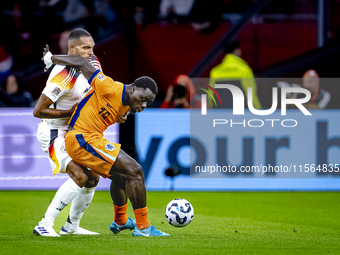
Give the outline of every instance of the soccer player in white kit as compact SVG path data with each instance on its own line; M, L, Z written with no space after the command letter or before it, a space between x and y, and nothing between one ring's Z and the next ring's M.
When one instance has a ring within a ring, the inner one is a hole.
M54 221L60 211L72 201L72 203L67 221L60 231L61 235L77 234L80 235L93 235L100 234L79 227L79 223L84 211L89 205L94 195L95 189L99 181L99 176L95 173L88 169L75 163L67 153L65 147L65 134L68 130L68 121L75 107L91 88L86 78L77 69L66 66L55 65L49 76L47 83L34 109L34 116L42 119L37 132L37 137L41 147L48 156L51 167L54 175L58 173L68 173L70 177L58 190L55 196L42 219L33 230L34 234L43 236L60 237L53 228ZM94 42L92 37L86 30L80 29L75 29L70 34L68 38L69 55L79 55L88 59L97 69L101 69L100 63L93 53Z

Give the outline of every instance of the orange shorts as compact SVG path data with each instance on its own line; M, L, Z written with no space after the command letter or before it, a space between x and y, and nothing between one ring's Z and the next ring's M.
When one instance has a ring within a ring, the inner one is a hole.
M113 164L118 156L121 146L120 144L112 143L105 139L102 134L98 133L83 133L77 130L73 130L66 133L65 138L65 143L67 152L72 159L77 163L81 165L89 168L105 178L111 177L109 173Z

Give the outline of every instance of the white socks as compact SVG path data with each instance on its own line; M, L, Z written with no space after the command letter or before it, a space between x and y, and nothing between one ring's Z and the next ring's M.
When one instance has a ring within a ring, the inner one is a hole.
M75 198L81 189L72 179L69 179L59 188L56 194L46 212L44 217L41 222L47 224L52 225L53 227L54 221L55 219L58 215L64 208L66 206Z
M94 195L96 187L90 188L83 187L75 198L73 199L71 207L69 214L69 216L65 225L66 230L75 230L79 227L79 223L82 216L85 210L90 204Z

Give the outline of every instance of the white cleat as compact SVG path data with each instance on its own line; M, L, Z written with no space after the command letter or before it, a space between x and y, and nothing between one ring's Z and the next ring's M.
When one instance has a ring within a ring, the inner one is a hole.
M33 234L37 235L38 236L55 237L60 237L53 228L52 225L46 224L42 224L44 223L39 222L35 228L33 230Z
M83 228L79 227L75 230L68 230L64 228L66 227L62 226L60 233L60 235L99 235L99 233L90 231Z

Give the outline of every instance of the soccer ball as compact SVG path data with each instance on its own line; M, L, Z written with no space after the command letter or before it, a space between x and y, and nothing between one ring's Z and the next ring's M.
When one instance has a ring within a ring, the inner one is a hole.
M175 199L171 201L170 201L166 207L165 212L165 217L169 224L176 227L183 227L187 225L192 221L194 214L194 210L191 204L187 200L183 199Z

